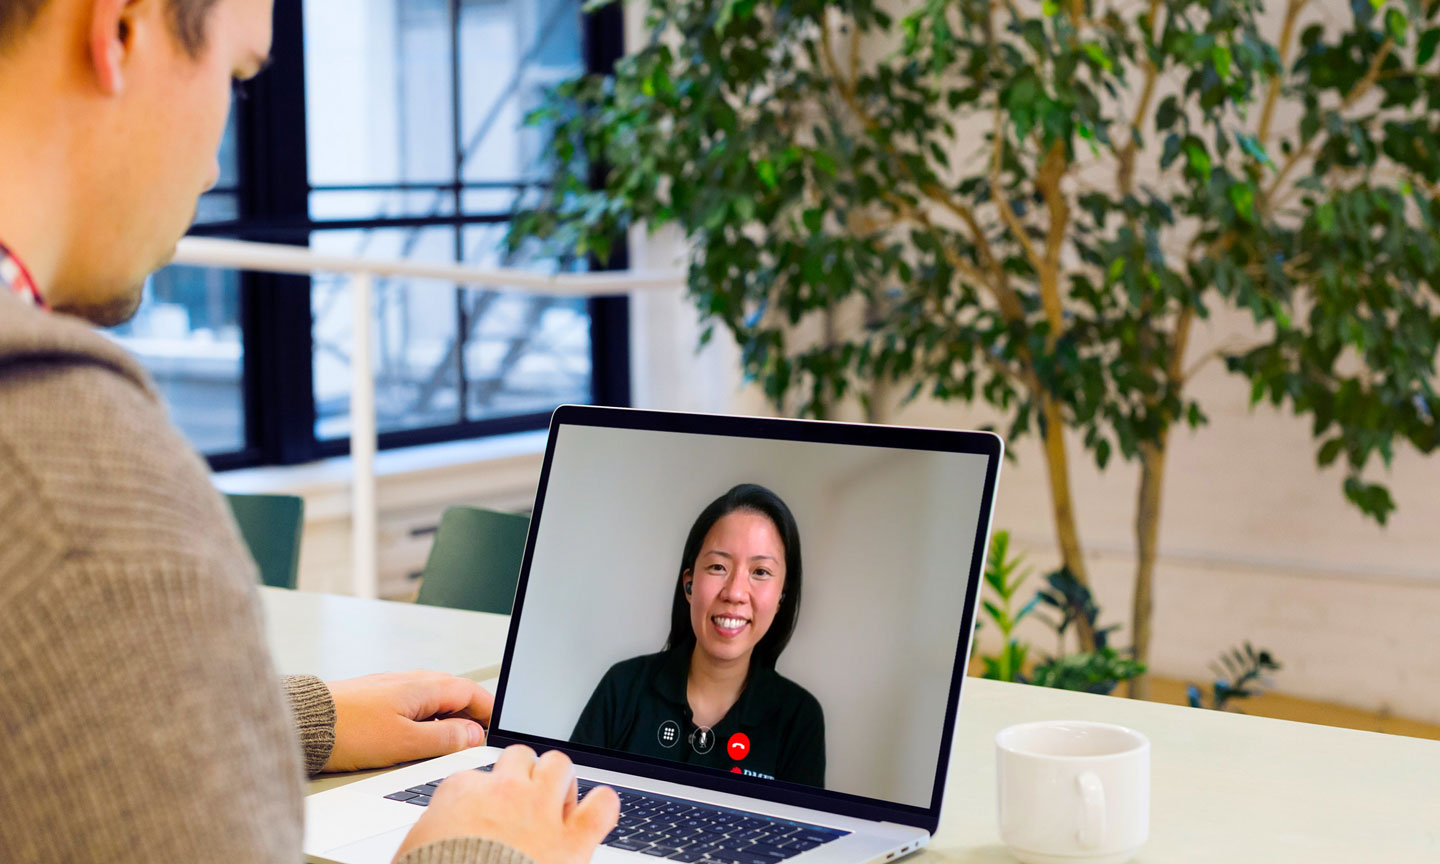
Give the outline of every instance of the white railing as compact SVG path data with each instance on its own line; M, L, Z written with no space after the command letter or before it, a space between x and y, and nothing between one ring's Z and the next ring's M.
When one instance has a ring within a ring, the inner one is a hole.
M378 592L378 525L375 466L378 435L372 362L373 322L371 310L375 277L402 277L548 296L579 297L610 296L657 290L672 290L683 286L683 277L676 273L607 272L546 274L512 269L481 269L407 261L350 257L319 253L299 247L202 238L184 238L180 243L173 263L295 275L331 273L348 277L351 287L353 334L351 413L352 517L352 594L374 598Z

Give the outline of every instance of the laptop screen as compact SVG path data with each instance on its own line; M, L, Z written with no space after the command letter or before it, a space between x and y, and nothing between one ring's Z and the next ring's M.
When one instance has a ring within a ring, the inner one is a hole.
M637 761L787 788L792 784L915 808L931 807L955 679L968 652L970 613L998 462L998 440L987 453L777 438L556 423L519 596L496 728L590 752L627 754ZM738 420L797 434L867 427Z

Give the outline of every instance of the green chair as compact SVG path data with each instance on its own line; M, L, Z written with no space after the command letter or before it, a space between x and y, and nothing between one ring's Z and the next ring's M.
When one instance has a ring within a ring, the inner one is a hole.
M304 501L300 497L284 495L254 495L228 494L227 498L243 538L258 566L263 584L273 587L292 589L296 588L303 522Z
M512 609L529 523L529 516L454 505L444 512L422 575L416 603L509 615Z

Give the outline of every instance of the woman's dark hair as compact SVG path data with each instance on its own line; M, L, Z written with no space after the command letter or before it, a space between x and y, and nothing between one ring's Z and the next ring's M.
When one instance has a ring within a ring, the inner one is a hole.
M685 571L693 571L704 541L714 524L727 515L739 511L753 512L767 517L774 525L784 546L785 575L782 599L770 629L754 648L751 664L772 669L793 634L802 598L802 561L799 531L790 509L774 492L760 485L747 483L735 486L707 506L696 519L686 539L674 590L670 631L665 650L690 650L695 645L695 636L690 617L690 610L683 589Z

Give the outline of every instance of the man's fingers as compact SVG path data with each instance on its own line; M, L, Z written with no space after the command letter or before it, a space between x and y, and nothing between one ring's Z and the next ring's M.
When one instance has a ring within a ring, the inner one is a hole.
M478 721L488 728L490 723L493 710L494 698L493 694L477 683L473 682L473 688L468 706L462 710L472 718Z
M573 803L575 799L575 787L573 765L568 757L560 750L550 750L540 756L535 764L532 776L540 785L546 797L547 805L562 808L562 813L567 800Z
M492 773L497 774L509 774L514 773L524 777L530 777L536 762L536 755L532 749L522 744L515 744L505 749L497 760Z
M572 776L568 789L565 796L564 806L562 812L562 819L568 820L576 807L578 802L578 781Z
M463 714L483 724L489 723L493 707L493 696L476 682L453 676L430 677L432 673L415 673L416 677L408 683L418 691L415 698L411 700L415 713L411 718L417 720L439 715Z
M620 808L618 796L613 789L603 786L597 786L591 790L566 818L566 824L575 828L579 834L579 838L589 847L597 846L617 824Z
M410 744L408 759L428 758L447 754L478 745L484 741L483 729L474 721L458 718L435 720L408 723L407 737Z

